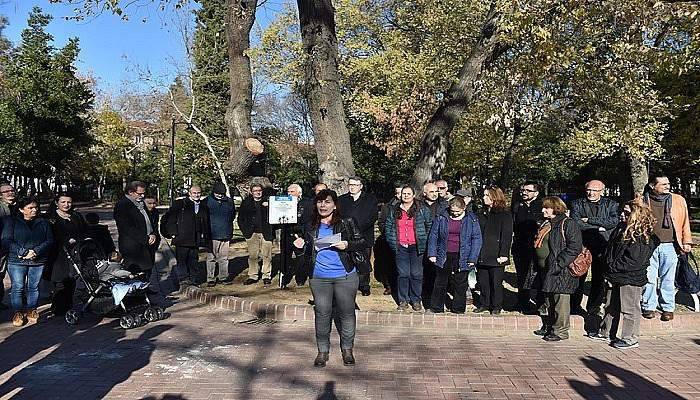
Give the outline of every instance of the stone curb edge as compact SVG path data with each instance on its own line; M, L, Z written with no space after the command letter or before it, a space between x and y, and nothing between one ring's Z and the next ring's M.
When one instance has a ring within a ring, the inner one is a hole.
M477 331L498 333L529 332L541 327L541 317L530 315L507 315L497 316L468 314L464 315L408 313L369 311L356 311L358 325L374 325L392 327L410 327L427 329L436 328L452 329L458 332ZM205 290L192 286L182 287L179 293L191 300L218 308L247 314L260 318L281 321L314 321L313 307L309 305L275 304L258 302L237 297L210 293ZM643 335L666 334L696 332L700 331L700 313L677 313L673 321L661 322L658 318L651 320L641 319L641 331ZM580 316L571 316L571 330L584 331L584 319Z

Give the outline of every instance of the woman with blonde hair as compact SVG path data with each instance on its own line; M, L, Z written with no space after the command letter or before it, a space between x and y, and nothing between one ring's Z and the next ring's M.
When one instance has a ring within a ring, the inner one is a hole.
M613 335L618 337L611 344L618 349L635 348L639 346L638 341L641 316L640 300L644 286L647 282L647 269L653 252L659 241L653 233L653 227L655 220L650 208L639 199L635 199L625 204L622 215L622 221L613 232L605 253L607 269L605 273L605 279L613 286L608 291L604 319L599 332L588 336L593 339L608 341Z

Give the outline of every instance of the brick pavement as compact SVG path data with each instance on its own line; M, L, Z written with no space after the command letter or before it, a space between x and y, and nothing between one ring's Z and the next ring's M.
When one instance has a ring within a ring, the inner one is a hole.
M349 368L342 365L335 335L333 352L328 367L319 370L311 365L316 353L311 322L280 322L268 325L252 325L239 323L251 317L184 301L170 308L172 318L124 332L112 319L99 320L88 318L75 329L59 319L50 319L35 326L13 329L7 321L0 325L0 398L40 399L244 399L546 399L683 399L700 398L700 380L697 376L697 362L700 358L700 334L679 334L642 338L642 348L622 352L582 337L559 343L547 343L532 335L459 334L360 325L355 349L358 365Z

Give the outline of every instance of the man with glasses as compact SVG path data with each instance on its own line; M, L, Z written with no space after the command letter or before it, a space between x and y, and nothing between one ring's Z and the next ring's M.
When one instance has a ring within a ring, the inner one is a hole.
M538 184L528 180L520 188L520 195L518 200L513 202L512 208L514 237L511 252L513 256L517 277L518 299L518 305L522 313L530 313L533 309L531 300L534 296L531 289L526 289L526 279L529 271L535 259L534 241L540 224L543 220L542 201L539 196L540 188Z
M153 226L152 221L145 207L144 202L146 191L146 184L140 181L133 181L127 185L124 197L117 202L114 209L114 218L118 232L118 247L123 259L123 264L133 273L144 272L149 278L154 264L155 245L157 238L156 227Z
M374 227L378 217L378 202L375 196L363 190L363 184L362 179L356 176L349 178L348 182L349 192L338 197L339 209L341 217L346 218L354 218L358 228L365 239L366 245L366 254L369 260L374 242ZM363 296L370 296L370 274L359 274L359 290Z
M175 248L177 266L180 272L180 276L186 276L183 283L190 283L194 285L198 285L203 283L200 278L202 272L199 261L199 248L211 249L211 233L207 203L202 200L202 190L200 186L194 185L189 188L187 197L175 200L173 204L163 218L163 223L168 225L167 230Z
M449 191L449 187L447 181L441 179L434 182L437 187L439 198L445 200L443 201L448 201L453 197Z
M601 306L605 303L605 281L603 277L605 270L605 249L610 239L610 234L620 221L620 215L618 203L602 196L605 189L605 184L597 179L586 183L586 197L578 199L571 203L571 218L579 224L584 245L590 250L594 260L591 266L591 287L585 309L580 305L583 298L583 287L586 281L586 276L580 277L578 289L571 298L571 314L589 315L595 318L598 325L604 316L604 311ZM598 332L598 326L588 326L586 330L590 333Z
M11 215L15 208L16 194L14 187L8 183L2 183L0 186L0 231L2 228L2 220L6 217ZM0 311L10 308L2 302L5 292L3 281L6 274L7 266L7 254L5 249L0 249Z
M263 186L259 184L253 184L251 187L251 195L247 196L241 204L238 215L238 225L246 241L248 249L248 279L244 280L244 285L250 285L259 282L261 272L260 261L262 258L262 277L264 286L269 286L271 283L271 265L273 240L275 239L275 231L269 222L269 206L268 199L263 196Z
M606 269L604 256L604 252L612 231L619 223L619 210L618 203L602 196L606 186L599 180L592 180L586 183L586 197L575 200L571 205L570 217L578 223L582 233L583 245L589 249L593 257L591 268L591 287L585 310L581 306L584 284L586 280L586 275L580 278L578 289L571 298L571 313L583 315L586 313L597 319L597 323L601 323L604 313L601 306L605 303L605 283L603 275ZM598 326L589 326L586 331L593 333L598 331Z

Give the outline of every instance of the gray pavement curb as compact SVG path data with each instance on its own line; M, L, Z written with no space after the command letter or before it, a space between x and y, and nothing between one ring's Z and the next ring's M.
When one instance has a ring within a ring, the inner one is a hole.
M450 314L434 314L366 311L359 310L357 314L357 324L362 325L372 325L390 327L408 327L428 329L439 328L459 332L489 332L499 334L530 332L541 327L541 320L538 316L522 315L508 315L496 316L477 314L454 315ZM308 305L275 304L249 300L233 296L214 294L193 286L188 286L180 289L180 294L193 301L220 309L243 313L262 318L280 321L314 321L313 307ZM641 324L642 335L651 335L696 332L700 329L700 313L683 313L676 315L673 321L661 322L658 318L651 320L642 319ZM584 331L584 319L580 316L571 316L571 330Z

